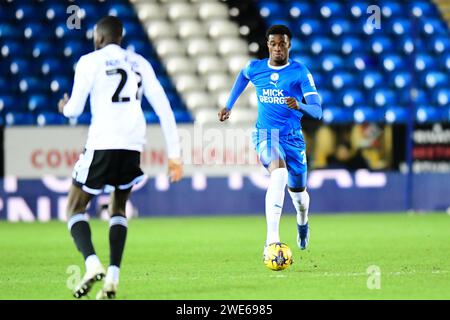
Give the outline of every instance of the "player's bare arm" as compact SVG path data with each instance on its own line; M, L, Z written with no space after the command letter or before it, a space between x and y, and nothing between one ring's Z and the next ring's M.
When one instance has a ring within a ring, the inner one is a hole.
M229 109L225 107L226 108L221 109L218 114L219 119L221 122L225 121L229 118L231 114L231 110L229 110Z
M295 110L299 110L299 106L297 101L296 99L292 97L288 97L287 99L286 97L286 103L288 107Z
M181 180L183 176L183 165L181 159L178 158L168 159L168 171L170 178L171 183L175 183Z
M246 75L245 74L245 67L244 69L240 71L240 72L236 78L230 93L230 95L226 103L224 108L220 110L218 114L219 120L221 122L225 121L230 117L232 108L235 103L247 86L249 82L248 76Z
M69 97L67 93L65 93L62 99L59 100L58 105L58 109L60 113L63 113L64 108L67 103L68 103L69 99Z

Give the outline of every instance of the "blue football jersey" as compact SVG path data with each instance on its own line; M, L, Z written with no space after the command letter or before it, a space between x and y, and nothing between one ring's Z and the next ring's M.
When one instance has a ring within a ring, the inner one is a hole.
M302 112L288 108L285 102L285 98L292 97L301 102L305 96L318 93L313 78L310 72L302 63L289 59L285 66L277 67L269 65L269 59L250 61L244 69L243 72L244 77L251 81L255 87L258 101L258 116L256 124L256 129L278 129L280 136L286 135L293 131L301 131L301 125L300 121L303 115Z

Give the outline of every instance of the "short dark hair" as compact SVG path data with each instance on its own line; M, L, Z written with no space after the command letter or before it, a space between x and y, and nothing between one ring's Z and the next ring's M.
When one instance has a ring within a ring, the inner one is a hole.
M111 39L119 39L122 37L123 33L123 25L120 19L114 16L106 16L97 22L96 27L97 25L97 31L107 37Z
M272 25L266 32L266 38L268 39L270 35L280 34L281 35L287 35L290 40L292 38L292 34L288 27L284 25Z

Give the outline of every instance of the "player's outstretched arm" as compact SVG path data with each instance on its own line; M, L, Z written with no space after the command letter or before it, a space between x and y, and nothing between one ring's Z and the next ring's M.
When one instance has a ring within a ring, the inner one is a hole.
M67 117L78 117L83 111L88 97L90 92L93 85L93 78L94 80L93 72L95 72L95 67L92 67L90 62L83 56L78 62L76 67L72 92L70 99L66 92L63 98L59 101L58 106L59 111Z
M226 120L230 117L231 111L232 110L229 110L225 107L219 111L218 116L220 121L222 122Z
M143 87L145 96L152 106L160 121L160 123L165 139L168 152L168 172L171 182L178 182L183 177L183 165L181 159L181 147L175 118L165 91L158 80L150 63L142 58L141 61L143 69L141 70L142 74Z
M294 98L290 97L286 98L286 103L289 108L296 110L298 110L303 113L316 120L320 120L322 117L322 109L319 97L317 94L313 94L311 95L305 96L306 104L300 103Z
M176 182L180 181L183 176L183 167L181 159L169 159L168 162L168 172L170 177L170 181L172 182Z
M237 77L231 90L230 95L228 99L224 108L219 111L218 116L220 121L222 122L226 120L230 117L231 111L232 108L236 101L245 89L248 84L249 80L249 79L245 77L244 72L242 69L241 71Z
M58 110L61 114L62 113L64 112L64 108L67 103L68 103L69 99L69 97L67 93L64 93L64 94L63 98L59 100L58 105Z

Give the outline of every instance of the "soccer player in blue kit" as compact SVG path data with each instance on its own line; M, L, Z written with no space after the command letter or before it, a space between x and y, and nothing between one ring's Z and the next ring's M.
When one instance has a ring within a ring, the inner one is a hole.
M265 205L267 228L267 236L265 246L280 241L279 232L279 224L284 200L286 184L297 213L297 243L299 248L303 250L307 248L309 240L309 233L308 214L310 199L306 189L307 174L306 147L301 128L301 120L303 116L319 120L322 116L322 106L311 73L303 64L289 58L290 41L292 36L290 31L285 25L274 25L267 30L266 35L269 54L268 59L250 61L237 77L225 107L218 114L220 121L226 121L230 116L232 107L250 80L255 87L258 100L258 116L252 138L260 161L270 173L270 183L266 194Z

